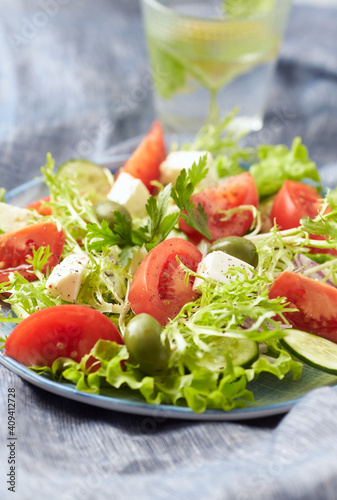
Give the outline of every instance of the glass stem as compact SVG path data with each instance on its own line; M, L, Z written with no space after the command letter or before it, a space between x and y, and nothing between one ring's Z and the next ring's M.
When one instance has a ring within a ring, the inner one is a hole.
M209 109L208 113L207 124L217 125L219 122L219 109L217 103L217 90L210 90L210 100Z

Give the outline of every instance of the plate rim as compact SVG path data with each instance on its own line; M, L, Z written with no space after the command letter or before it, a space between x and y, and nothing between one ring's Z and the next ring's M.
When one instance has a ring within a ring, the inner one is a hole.
M241 409L236 409L228 411L208 409L201 413L197 413L188 407L168 405L156 405L144 402L132 401L77 390L75 385L67 383L60 383L47 378L38 374L11 358L6 356L0 350L0 364L33 385L53 394L72 400L113 411L123 412L131 414L149 417L157 417L172 418L184 420L234 421L249 420L268 417L285 413L289 411L295 404L301 400L304 396L292 400L271 405L258 406L254 406Z

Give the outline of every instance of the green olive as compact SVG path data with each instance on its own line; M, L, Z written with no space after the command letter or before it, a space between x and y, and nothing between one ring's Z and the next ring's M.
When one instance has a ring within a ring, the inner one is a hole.
M94 206L95 214L99 222L105 221L108 222L109 226L112 231L115 224L115 218L113 212L117 211L126 216L126 220L131 220L130 214L126 208L118 203L108 199L104 200L99 200Z
M153 375L167 369L171 352L169 342L167 338L163 341L161 337L162 328L159 322L154 318L146 313L142 313L134 317L127 325L124 336L124 341L129 353L131 364L139 364L139 369L146 374Z
M237 258L249 264L255 268L258 264L258 254L255 245L249 240L245 238L241 237L233 236L222 238L217 240L212 243L208 250L208 254L214 251L222 251L229 255Z

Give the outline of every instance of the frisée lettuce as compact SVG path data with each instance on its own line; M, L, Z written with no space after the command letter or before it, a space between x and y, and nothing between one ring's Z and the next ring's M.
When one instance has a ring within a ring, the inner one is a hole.
M179 267L185 271L186 281L196 276L202 279L198 297L184 305L180 312L163 327L162 335L170 341L171 355L167 369L155 375L144 374L137 364L130 361L126 346L100 339L92 350L79 363L69 358L59 358L50 366L35 366L30 368L61 383L66 381L76 384L77 389L96 394L142 398L149 404L168 404L188 406L195 412L203 412L207 409L231 410L255 403L249 383L268 372L281 381L290 372L294 380L301 378L302 364L283 347L284 325L289 326L285 313L297 310L281 297L271 299L268 294L272 282L280 272L294 268L294 257L307 254L311 247L324 250L337 244L337 210L330 193L316 219L302 219L300 227L278 232L276 225L267 233L260 234L260 212L252 207L253 223L246 237L255 243L260 261L252 276L238 266L228 269L228 275L237 278L224 282L201 276L178 261ZM52 157L48 153L46 165L40 170L50 193L51 218L63 228L66 236L62 258L73 253L89 257L88 269L75 303L89 306L108 316L123 335L133 313L128 302L128 291L137 268L147 254L176 230L180 217L203 236L202 251L207 252L207 239L211 239L207 223L207 215L202 205L194 206L191 197L207 173L205 156L188 170L183 169L174 183L162 186L157 182L158 194L149 197L146 206L146 217L129 220L120 212L114 211L115 224L112 230L106 221L98 222L91 200L76 186L76 179L65 182L58 176ZM205 127L193 144L183 144L184 149L210 151L214 156L213 167L220 178L242 171L245 160L257 159L249 169L255 180L261 198L276 192L286 179L299 180L307 178L319 183L318 171L298 137L289 151L285 146L260 146L257 151L239 148L239 137L227 130L231 117L217 127ZM32 264L37 280L29 281L15 271L8 281L0 284L0 292L7 295L4 301L11 305L18 322L38 310L66 303L59 297L49 296L46 292L47 277L42 272L50 254L48 246L33 251ZM247 363L237 361L236 344L242 349L245 344L257 350ZM327 257L316 266L330 274L337 272L337 259ZM242 213L242 207L228 210L224 217ZM314 239L311 235L326 235L328 239ZM87 364L93 356L95 364ZM331 210L326 212L328 202Z

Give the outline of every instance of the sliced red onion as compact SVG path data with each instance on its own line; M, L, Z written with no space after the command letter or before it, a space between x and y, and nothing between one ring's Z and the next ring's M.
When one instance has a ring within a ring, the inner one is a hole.
M329 274L327 270L320 268L321 266L314 261L308 257L302 254L298 254L298 256L294 258L292 262L294 266L294 272L298 272L306 276L319 281L324 281L324 282L337 288L337 284L332 277L327 278L328 274ZM310 273L305 272L309 270L318 267L317 271Z

